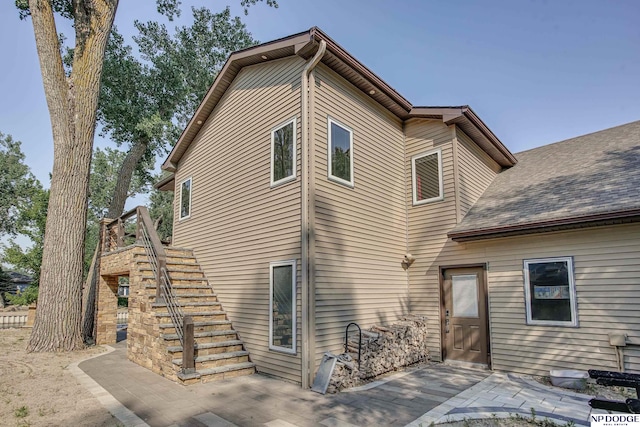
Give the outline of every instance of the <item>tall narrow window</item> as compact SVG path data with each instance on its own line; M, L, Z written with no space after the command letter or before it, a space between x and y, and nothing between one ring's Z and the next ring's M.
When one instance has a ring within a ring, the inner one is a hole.
M276 350L292 354L296 354L296 293L295 289L296 263L295 259L290 261L274 262L270 263L270 308L269 349Z
M353 134L352 130L328 117L328 178L337 182L353 187L354 183L353 176Z
M527 324L553 325L564 326L577 326L577 310L573 269L573 261L571 257L561 257L557 258L535 259L524 260L524 270Z
M296 119L294 118L287 122L273 129L271 133L271 185L273 186L296 179Z
M443 199L443 189L442 170L441 149L436 150L421 154L412 157L413 197L413 204L417 205Z
M192 180L193 179L189 178L181 183L180 189L180 219L185 219L190 216L191 204Z

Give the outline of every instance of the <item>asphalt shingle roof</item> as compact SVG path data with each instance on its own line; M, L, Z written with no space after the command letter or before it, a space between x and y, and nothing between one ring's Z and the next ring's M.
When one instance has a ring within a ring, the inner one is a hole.
M640 121L630 123L515 154L518 162L515 166L499 174L492 183L450 235L463 232L470 232L575 218L640 209Z

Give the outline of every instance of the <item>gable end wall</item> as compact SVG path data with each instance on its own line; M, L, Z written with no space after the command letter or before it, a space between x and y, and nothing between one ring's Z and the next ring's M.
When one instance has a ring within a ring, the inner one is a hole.
M300 142L300 77L305 61L295 57L244 68L237 76L181 160L176 175L174 245L192 249L238 331L259 371L300 382L300 264L301 253ZM268 350L269 312L269 266L271 261L297 260L297 304L298 308L297 355L290 355ZM270 189L270 159L271 129L293 117L297 118L297 180ZM191 218L178 220L180 181L192 176L192 195Z

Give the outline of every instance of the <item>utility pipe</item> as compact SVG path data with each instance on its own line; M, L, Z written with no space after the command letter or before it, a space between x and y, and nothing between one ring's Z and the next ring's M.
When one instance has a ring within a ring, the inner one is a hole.
M313 357L310 353L309 338L311 334L309 316L310 308L310 293L314 290L310 289L309 266L309 213L310 209L309 202L309 181L310 155L308 147L309 143L308 132L309 90L309 75L322 58L326 50L326 42L321 39L319 47L313 58L304 67L301 78L301 153L302 161L301 184L301 228L302 264L301 268L302 306L302 352L301 356L302 370L301 380L303 388L309 388L311 381L310 363Z

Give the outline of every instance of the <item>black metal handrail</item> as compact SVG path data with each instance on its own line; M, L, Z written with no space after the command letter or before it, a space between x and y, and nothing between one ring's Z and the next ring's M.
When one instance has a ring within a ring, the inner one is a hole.
M360 369L361 361L362 338L362 331L360 327L357 323L353 322L352 322L347 325L347 326L345 330L345 353L348 353L348 339L349 327L353 325L356 326L359 332L358 351L358 369Z

